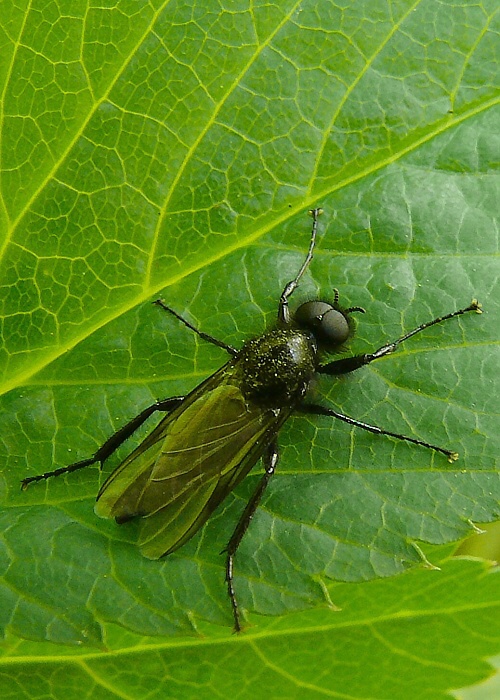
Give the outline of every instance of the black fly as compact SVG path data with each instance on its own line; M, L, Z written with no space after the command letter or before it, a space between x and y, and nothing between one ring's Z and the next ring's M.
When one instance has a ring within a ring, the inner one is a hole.
M307 402L305 396L315 373L337 376L352 372L395 351L399 345L424 329L470 311L482 312L476 299L467 307L425 323L372 352L321 363L322 354L341 350L354 332L352 314L365 312L361 307L341 307L336 289L332 301L307 301L291 315L288 302L312 260L321 208L310 211L313 221L308 253L296 277L285 286L280 296L276 325L268 332L247 342L238 350L198 330L159 299L155 303L174 316L203 339L227 351L231 358L226 364L187 395L168 398L149 406L109 438L92 457L40 475L24 478L22 488L36 481L75 471L95 463L101 464L155 412L166 413L157 426L133 452L112 472L98 493L95 514L122 523L136 517L142 518L138 545L146 557L156 559L169 554L183 545L201 528L216 508L262 457L264 473L243 511L226 548L226 579L236 632L241 630L240 615L233 583L234 556L278 463L278 432L293 412L329 416L374 433L386 435L440 452L453 462L458 456L455 452L365 423L323 406Z

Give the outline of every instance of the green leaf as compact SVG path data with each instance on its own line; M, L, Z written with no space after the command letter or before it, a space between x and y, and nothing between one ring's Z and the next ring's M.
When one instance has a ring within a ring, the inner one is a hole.
M2 661L2 689L4 697L49 697L55 700L71 700L85 696L96 700L181 697L185 700L237 696L243 700L256 697L313 699L327 697L447 700L447 689L467 686L485 678L493 669L478 659L500 642L498 590L498 573L489 573L477 562L452 560L445 563L441 572L413 571L394 579L360 584L338 584L332 589L343 611L316 610L295 614L281 620L257 618L254 626L238 636L225 634L205 624L201 639L142 638L115 626L106 626L106 651L7 640Z
M467 305L474 296L484 304L484 316L469 314L411 339L394 355L342 380L320 379L315 396L357 418L460 451L460 461L451 467L441 456L321 418L293 417L282 432L279 469L237 555L235 583L241 606L249 612L275 616L325 604L325 587L330 579L355 582L395 574L424 560L419 542L439 544L461 539L477 523L498 517L499 390L498 135L499 107L497 3L371 2L229 3L116 3L109 8L59 0L35 11L4 2L0 10L2 103L1 190L1 439L2 474L0 626L9 633L32 640L101 645L106 624L115 623L140 635L193 634L206 623L231 626L221 552L260 474L257 467L191 542L161 563L144 560L134 546L134 522L121 526L94 517L93 503L101 477L95 467L19 491L19 480L89 456L112 432L156 399L186 392L227 360L222 350L206 345L148 302L159 296L205 331L237 346L274 321L279 293L303 261L311 225L305 211L318 204L325 210L315 260L293 303L318 295L329 299L337 287L344 303L365 307L351 352L375 349L422 322ZM104 466L107 475L131 446Z

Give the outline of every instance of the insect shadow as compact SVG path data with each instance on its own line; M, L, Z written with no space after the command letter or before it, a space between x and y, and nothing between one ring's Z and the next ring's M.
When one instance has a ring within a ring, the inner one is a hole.
M322 354L340 352L354 332L353 313L365 313L361 307L341 307L337 289L332 301L313 300L300 305L293 315L289 310L289 300L312 260L321 208L310 210L313 221L308 252L295 278L286 284L280 297L276 324L271 330L246 342L239 350L199 330L159 299L153 302L172 315L204 340L225 350L231 356L227 363L187 395L163 399L146 408L109 438L91 457L40 475L27 477L21 482L24 490L33 482L76 471L95 463L101 464L155 412L167 413L144 440L111 474L103 484L97 496L95 511L99 517L112 518L120 524L137 517L141 518L138 544L143 555L153 560L168 555L182 546L201 528L216 508L245 477L260 458L263 462L264 473L246 505L224 550L226 556L225 577L236 632L243 628L234 585L234 560L237 550L276 468L279 454L277 441L279 430L292 413L329 416L370 432L409 442L442 453L452 462L459 457L456 452L363 422L305 399L310 384L316 373L336 376L350 373L394 352L400 344L427 328L471 311L482 312L477 299L467 307L424 323L397 339L370 352L321 363Z

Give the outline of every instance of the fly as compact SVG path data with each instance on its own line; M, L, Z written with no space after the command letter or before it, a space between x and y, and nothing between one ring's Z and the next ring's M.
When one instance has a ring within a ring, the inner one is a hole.
M153 414L159 412L166 414L148 436L106 479L97 496L95 511L99 517L114 518L118 525L137 517L141 519L138 544L143 555L151 559L158 559L175 551L193 537L230 492L241 482L259 460L263 461L264 473L246 505L226 546L225 580L231 605L235 632L243 629L234 584L234 558L278 463L278 432L293 412L329 416L376 434L382 434L442 453L452 462L459 456L456 452L363 422L321 405L308 402L305 396L315 373L337 376L350 373L394 352L400 344L427 328L471 311L482 312L477 299L467 307L422 324L396 340L383 345L374 351L322 363L323 355L342 351L354 332L353 314L365 312L360 306L344 307L340 305L338 291L334 290L333 301L314 300L301 304L292 316L289 309L289 300L312 260L321 208L310 210L313 221L308 252L295 278L285 285L279 300L276 325L266 333L248 341L239 350L199 330L159 299L153 302L172 315L201 338L225 350L231 356L227 363L187 395L163 399L146 408L109 438L92 457L21 481L23 490L31 483L75 471L96 463L101 464Z

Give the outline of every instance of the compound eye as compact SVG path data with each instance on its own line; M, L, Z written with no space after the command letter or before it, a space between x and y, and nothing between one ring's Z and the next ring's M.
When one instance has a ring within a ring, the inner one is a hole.
M299 324L313 328L317 327L325 313L333 309L332 305L328 303L320 301L310 301L301 305L297 310L295 314L295 318Z
M345 315L328 303L320 301L311 301L303 304L298 308L295 317L296 322L301 326L306 328L312 331L318 342L330 346L336 346L340 345L346 341L350 334L350 328Z
M336 345L340 345L347 340L350 334L350 329L346 317L339 311L332 308L323 315L320 322L319 328L323 337L329 344Z

